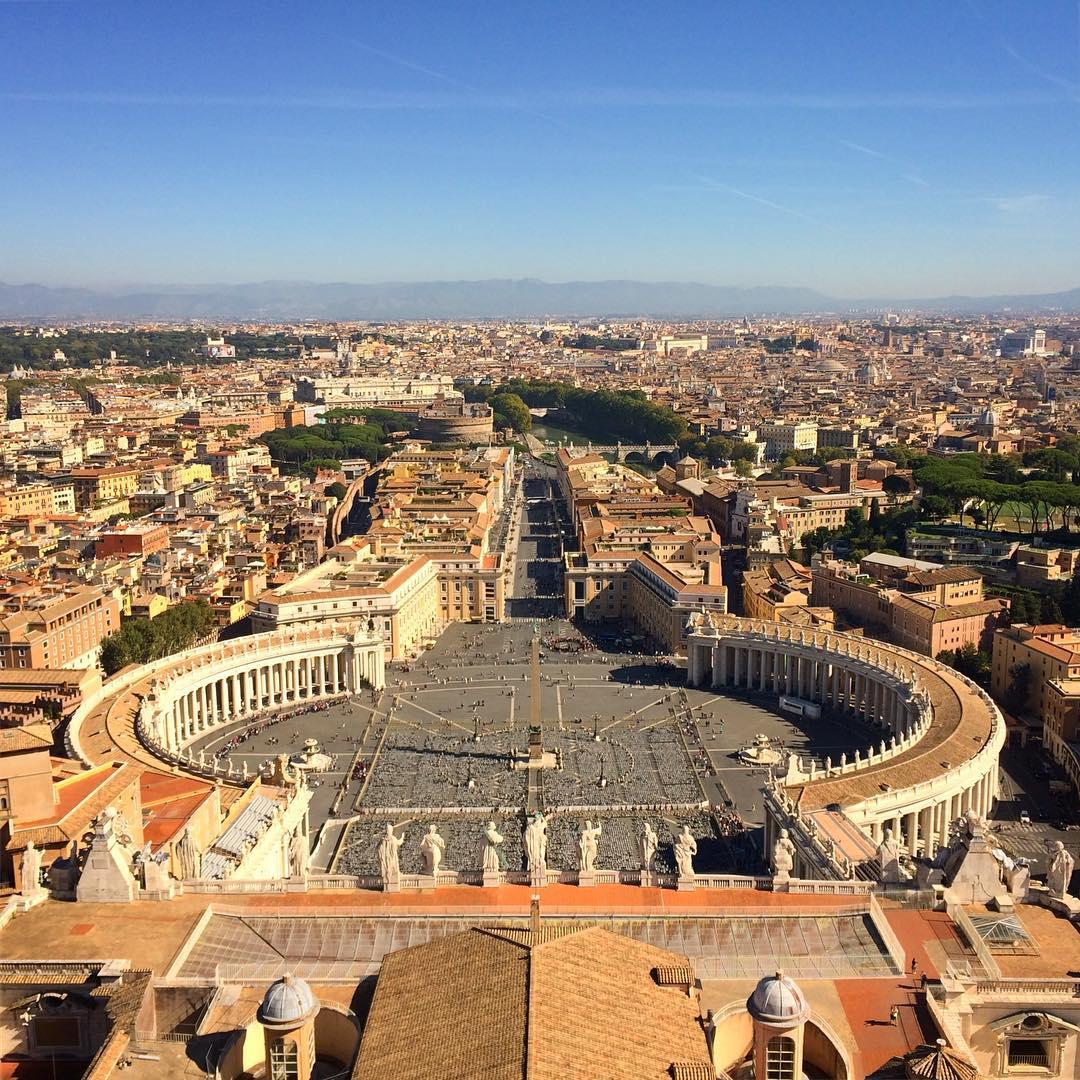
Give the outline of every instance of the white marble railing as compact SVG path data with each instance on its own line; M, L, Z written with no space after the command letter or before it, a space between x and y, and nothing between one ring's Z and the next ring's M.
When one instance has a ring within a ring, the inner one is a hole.
M1073 979L1003 979L978 979L974 981L973 992L985 998L990 997L1033 1001L1047 996L1073 999L1080 998L1080 981Z
M192 894L230 895L352 890L383 890L383 882L378 875L314 874L304 878L257 880L226 879L222 880L188 879L182 882L182 892ZM428 875L402 874L398 883L399 892L415 892L437 887L505 884L531 886L532 878L528 871L500 871L495 875L486 875L480 870L440 870L435 883ZM823 908L817 913L825 915L867 911L873 883L862 881L828 881L791 879L787 891L794 893L863 898L856 908ZM693 878L695 888L707 890L734 890L767 891L772 889L772 878L752 875L722 875L700 874ZM624 884L634 887L641 885L641 871L599 868L593 872L592 883L596 885ZM580 873L576 870L547 870L546 885L580 885ZM659 887L675 888L679 879L672 874L652 875ZM810 911L800 906L800 914Z

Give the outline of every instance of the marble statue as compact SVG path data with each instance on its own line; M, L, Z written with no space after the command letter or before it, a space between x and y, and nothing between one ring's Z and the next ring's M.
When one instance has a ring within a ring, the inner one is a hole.
M1062 841L1054 841L1046 883L1051 896L1062 900L1067 895L1074 867L1075 860L1065 847Z
M527 823L524 834L524 843L529 871L533 874L542 875L546 873L547 823L543 813L538 810Z
M29 841L22 857L21 870L21 896L33 896L41 891L41 879L42 851L35 846L33 841Z
M583 873L592 873L595 868L595 864L598 852L598 841L602 832L602 827L599 823L594 827L591 820L587 820L579 838L579 871Z
M794 868L795 847L789 836L788 829L781 829L779 836L774 845L772 856L774 874L779 877L788 877Z
M189 828L185 828L180 840L177 844L175 852L181 880L194 879L199 877L201 873L201 855L196 847Z
M297 826L291 837L288 850L289 874L293 877L305 877L308 871L310 854L307 839L301 827Z
M380 872L380 876L384 885L398 883L400 879L399 850L404 841L404 833L400 838L395 834L393 825L388 823L383 837L379 844L378 853Z
M697 853L697 843L690 831L689 826L684 824L681 831L675 838L674 851L675 859L679 877L684 878L694 878L694 872L692 860Z
M658 835L647 820L643 825L643 830L639 842L642 870L648 873L652 873L656 854L658 849Z
M436 824L432 823L420 843L425 862L425 873L431 877L436 876L442 862L445 851L445 841L439 833Z
M504 838L498 831L494 821L489 821L484 834L485 839L482 868L485 873L497 873L501 868L498 847L503 843Z
M903 875L900 864L901 845L894 839L892 828L886 827L884 831L883 838L877 849L877 856L881 870L881 881L887 883L897 883L903 880Z

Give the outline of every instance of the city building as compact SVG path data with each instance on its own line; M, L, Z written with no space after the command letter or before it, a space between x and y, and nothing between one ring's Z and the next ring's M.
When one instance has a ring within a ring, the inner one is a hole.
M863 558L858 565L829 559L814 562L812 598L815 605L831 608L849 624L911 650L931 656L969 646L990 652L994 631L1006 621L1010 604L1006 598L984 596L982 574L960 566L946 566L876 552Z
M816 421L798 421L787 423L769 423L761 425L758 430L758 439L766 444L766 459L777 460L789 452L817 450L818 444L818 425Z
M0 669L83 668L96 666L102 640L120 627L120 608L115 598L94 586L78 586L66 591L0 598Z

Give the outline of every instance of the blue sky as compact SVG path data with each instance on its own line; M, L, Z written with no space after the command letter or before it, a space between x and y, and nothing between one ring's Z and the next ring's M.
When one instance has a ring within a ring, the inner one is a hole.
M0 281L95 285L295 279L367 281L530 276L553 280L608 278L806 285L844 296L1044 291L1080 286L1080 3L1051 0L892 2L526 3L275 3L98 3L81 0L0 0L0 136Z

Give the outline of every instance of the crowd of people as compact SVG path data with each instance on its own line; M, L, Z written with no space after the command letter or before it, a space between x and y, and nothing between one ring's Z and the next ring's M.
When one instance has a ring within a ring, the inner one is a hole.
M216 750L215 757L220 760L225 759L235 750L251 739L261 735L277 725L301 716L324 711L335 705L340 703L340 699L313 702L295 709L269 714L256 714L252 722L242 730L234 734ZM272 745L277 744L276 736L266 740ZM296 733L292 741L296 741L300 733Z

